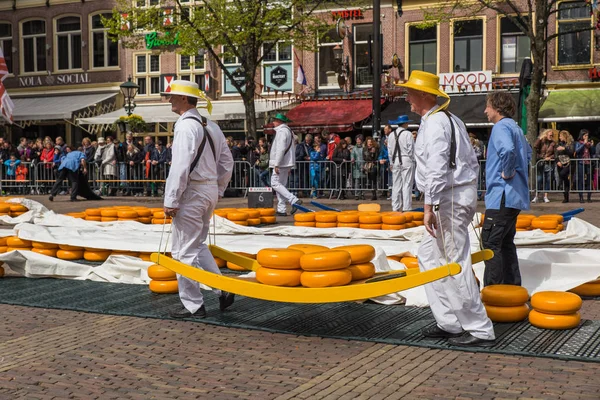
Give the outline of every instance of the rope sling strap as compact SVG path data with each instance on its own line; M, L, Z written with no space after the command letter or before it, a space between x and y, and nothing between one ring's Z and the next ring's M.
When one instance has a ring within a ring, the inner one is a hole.
M444 109L444 110L441 111L448 117L450 123L451 129L450 155L449 156L449 165L450 169L456 169L456 153L457 149L456 138L456 134L453 119L448 111Z
M190 174L195 168L204 150L207 140L214 155L215 163L217 159L214 143L210 134L208 127L208 120L204 116L200 116L200 118L193 116L189 116L183 119L192 119L198 122L204 129L205 134L201 142L196 155L190 166Z

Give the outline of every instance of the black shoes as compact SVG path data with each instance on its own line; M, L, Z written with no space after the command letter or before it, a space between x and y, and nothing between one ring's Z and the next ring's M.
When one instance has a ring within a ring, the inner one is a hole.
M223 291L220 297L219 296L220 311L224 311L234 303L235 295L231 293Z
M180 309L172 311L169 314L170 317L179 319L182 318L205 318L207 315L204 305L203 305L194 313L192 313L185 308Z
M283 216L283 217L287 216L287 213L283 212L284 213L280 212L276 212L276 216Z
M428 327L422 328L421 332L424 337L431 338L445 338L443 339L452 338L456 338L463 335L464 332L458 333L452 333L445 331L440 328L436 325Z
M304 202L300 199L299 199L294 203L292 205L292 210L291 208L290 214L293 215L298 211L298 208L294 206L298 205L302 205L303 203Z
M481 339L475 337L469 333L465 333L465 334L459 337L451 338L448 341L449 344L454 346L471 347L491 347L495 345L495 339Z
M48 199L50 199L48 200L52 202L54 200L54 196L52 195L50 195Z

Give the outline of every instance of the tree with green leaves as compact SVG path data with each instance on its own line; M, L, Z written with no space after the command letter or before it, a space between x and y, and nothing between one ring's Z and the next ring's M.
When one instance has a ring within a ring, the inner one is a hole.
M257 75L264 57L276 48L276 44L293 44L294 48L315 50L318 36L328 31L334 25L332 20L324 18L322 13L317 13L320 7L335 5L336 1L316 0L195 0L194 5L190 6L179 0L173 0L172 4L161 7L138 7L139 0L119 0L111 18L103 21L113 39L120 39L125 47L136 48L143 46L144 37L143 32L155 31L172 38L177 37L179 54L191 56L197 55L203 48L216 63L242 98L245 108L248 134L256 138L255 93L258 86ZM225 67L224 59L236 57L240 65L235 72ZM163 25L165 7L172 7L173 24ZM348 2L340 0L338 5L349 6ZM233 78L243 76L244 80ZM129 29L121 29L126 25Z
M426 22L435 22L446 21L457 16L468 15L477 15L487 9L492 10L513 22L530 40L533 68L531 78L531 88L530 93L526 100L527 120L527 137L532 145L537 138L538 130L538 119L541 102L541 95L543 88L547 50L553 41L559 36L573 33L589 31L594 28L590 25L573 25L566 29L548 35L548 27L553 17L560 13L566 13L582 7L582 2L563 2L559 4L559 0L455 0L444 0L434 9L424 10ZM585 5L591 10L590 5Z

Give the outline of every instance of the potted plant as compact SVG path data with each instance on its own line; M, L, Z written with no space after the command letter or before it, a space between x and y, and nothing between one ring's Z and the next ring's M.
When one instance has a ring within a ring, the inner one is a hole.
M125 132L130 131L135 133L138 132L144 132L147 130L146 123L140 115L132 114L128 116L122 116L117 119L114 124L116 129L117 126L121 132Z

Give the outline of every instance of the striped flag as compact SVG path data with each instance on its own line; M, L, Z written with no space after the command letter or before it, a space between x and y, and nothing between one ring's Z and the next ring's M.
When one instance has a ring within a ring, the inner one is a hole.
M1 80L0 83L0 113L7 122L11 124L13 123L13 115L14 105L7 92Z
M294 49L294 55L296 59L298 65L296 82L301 85L306 86L307 85L307 81L306 76L304 72L304 70L296 53Z
M0 81L2 81L6 78L9 73L8 67L1 47L0 48Z

